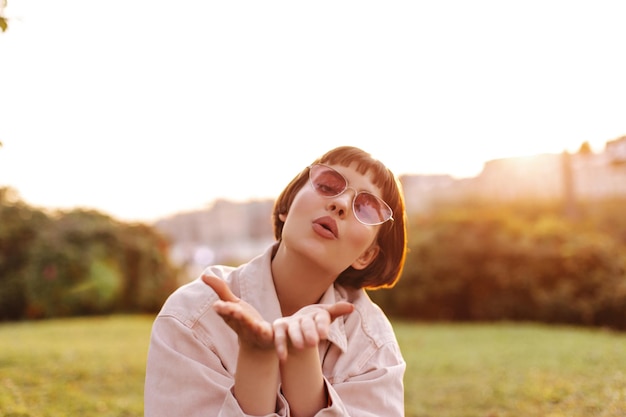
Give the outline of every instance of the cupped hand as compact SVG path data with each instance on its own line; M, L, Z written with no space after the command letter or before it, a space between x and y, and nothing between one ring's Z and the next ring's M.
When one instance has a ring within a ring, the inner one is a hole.
M303 349L309 347L317 347L320 341L328 338L330 324L338 317L351 313L354 309L353 304L343 301L330 305L316 304L303 307L293 315L275 320L272 325L274 333L274 345L279 358L282 361L286 360L288 355L288 346L290 345L297 349Z
M239 342L253 348L262 349L272 349L274 345L272 325L263 319L259 312L249 304L235 296L227 285L222 279L212 276L202 274L202 281L209 286L216 292L220 299L213 304L213 308L222 318L237 334L239 338Z

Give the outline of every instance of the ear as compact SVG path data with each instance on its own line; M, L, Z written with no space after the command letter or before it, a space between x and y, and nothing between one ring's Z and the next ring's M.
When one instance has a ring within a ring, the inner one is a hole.
M283 222L287 221L286 220L286 213L279 213L278 218Z
M365 268L376 258L380 251L380 247L376 244L373 244L355 260L351 266L357 270L361 270Z

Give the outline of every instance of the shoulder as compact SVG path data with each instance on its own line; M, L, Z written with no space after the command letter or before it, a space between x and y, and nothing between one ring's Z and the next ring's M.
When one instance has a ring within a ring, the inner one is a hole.
M268 299L272 302L276 297L271 276L271 263L272 245L264 253L237 267L218 265L207 267L202 273L212 275L225 281L234 295L245 300L262 313L266 319L280 316L280 309L276 301L268 307ZM193 327L210 309L214 302L218 300L218 295L198 277L193 281L182 286L172 293L162 307L159 317L173 317L188 327Z
M208 311L213 303L218 300L217 294L199 277L181 286L170 295L163 305L158 315L160 317L173 317L188 327L193 327L196 322ZM226 281L229 287L233 287L232 282L234 277L233 273L237 268L226 266L211 266L202 273L211 274Z

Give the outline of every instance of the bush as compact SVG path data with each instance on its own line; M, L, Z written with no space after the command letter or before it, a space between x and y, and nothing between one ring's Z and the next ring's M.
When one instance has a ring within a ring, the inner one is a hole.
M372 298L392 315L429 320L529 320L546 322L606 326L626 329L626 252L620 240L585 223L568 220L551 215L530 218L505 210L477 208L470 210L450 210L428 218L414 219L409 234L409 251L403 275L395 288L386 293L372 292Z
M170 264L168 242L154 228L141 224L124 224L96 211L77 210L49 215L25 205L6 189L0 189L0 299L0 319L43 318L112 313L117 312L156 312L170 293L176 288L178 271Z
M37 238L38 231L44 228L47 220L46 216L21 202L16 192L8 188L0 188L0 320L9 320L18 319L26 309L28 300L26 296L25 285L30 259L30 250L33 243Z

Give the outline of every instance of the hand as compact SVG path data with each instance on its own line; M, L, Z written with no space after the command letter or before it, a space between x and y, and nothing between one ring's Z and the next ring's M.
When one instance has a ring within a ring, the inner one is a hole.
M202 281L209 286L216 292L220 299L214 303L213 308L223 319L237 334L239 338L239 342L244 344L248 347L267 350L274 347L273 334L273 330L271 324L263 319L256 309L244 301L235 296L225 282L221 279L216 277L202 274Z
M353 304L341 301L332 305L324 305L320 304L305 306L293 315L275 320L273 324L274 338L274 343L278 356L281 361L286 361L288 354L288 345L290 344L297 349L303 349L309 347L317 347L320 341L327 339L331 323L338 317L351 313L354 309Z

